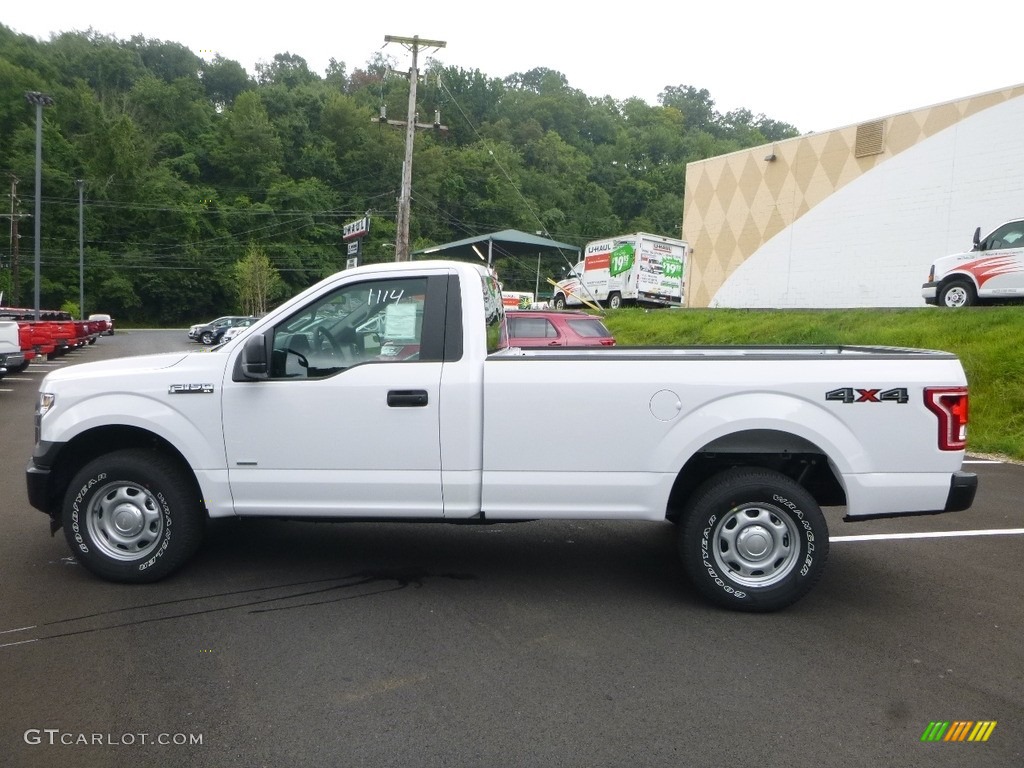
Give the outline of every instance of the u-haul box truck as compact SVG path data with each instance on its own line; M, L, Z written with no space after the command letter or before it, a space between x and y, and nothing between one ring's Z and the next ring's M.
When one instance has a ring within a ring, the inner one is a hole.
M529 309L533 307L535 303L534 295L532 292L512 291L503 291L501 292L502 302L506 311L513 310Z
M586 302L603 304L611 309L632 303L652 305L681 306L684 298L684 273L689 244L682 240L640 232L590 242L584 247L584 257L553 290L553 303L556 309L582 305Z

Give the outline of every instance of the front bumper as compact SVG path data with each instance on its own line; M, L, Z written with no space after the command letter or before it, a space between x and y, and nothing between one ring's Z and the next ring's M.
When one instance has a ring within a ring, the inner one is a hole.
M59 499L55 498L53 468L56 457L64 443L38 442L35 447L33 454L26 468L26 486L29 502L31 506L51 516L51 532L59 526Z
M934 305L938 305L938 282L927 282L922 285L922 297L927 304Z
M47 506L48 493L51 471L48 467L41 467L35 464L34 460L30 460L26 469L26 481L29 503L35 508L48 513L50 511Z

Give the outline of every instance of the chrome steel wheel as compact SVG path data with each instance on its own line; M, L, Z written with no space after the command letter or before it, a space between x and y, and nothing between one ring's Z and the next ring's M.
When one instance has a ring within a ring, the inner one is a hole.
M164 526L164 522L160 507L155 497L140 485L124 481L117 481L103 488L92 498L86 510L86 526L93 543L108 557L118 560L136 560L151 553L160 543Z
M950 308L958 308L970 306L976 303L976 293L973 284L963 279L957 279L946 284L940 291L939 297L941 305Z
M956 285L946 292L944 302L947 307L955 308L965 306L967 302L967 293L964 287Z
M767 505L742 505L726 513L715 527L712 536L712 546L716 565L734 581L747 587L766 587L784 579L796 566L800 552L799 532L791 516Z

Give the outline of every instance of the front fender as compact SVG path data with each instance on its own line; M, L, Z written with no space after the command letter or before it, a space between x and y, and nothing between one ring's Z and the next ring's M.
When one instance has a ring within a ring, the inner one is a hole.
M182 402L180 407L146 393L117 392L90 396L64 407L59 394L54 409L42 417L40 434L43 441L66 443L91 430L102 427L121 426L135 427L155 434L175 447L194 470L225 470L226 466L221 425L219 394L194 394L177 396Z

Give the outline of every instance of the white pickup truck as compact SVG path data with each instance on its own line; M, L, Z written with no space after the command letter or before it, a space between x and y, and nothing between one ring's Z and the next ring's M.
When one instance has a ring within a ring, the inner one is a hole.
M19 372L28 366L21 347L18 322L13 321L0 321L0 379L11 372Z
M962 471L968 412L967 382L957 357L943 352L872 347L500 348L504 315L498 283L485 267L467 263L421 262L364 266L339 273L298 295L229 342L204 354L182 352L87 363L52 372L41 382L36 413L36 445L26 473L30 503L51 516L51 532L62 526L77 560L100 577L125 582L157 581L182 565L199 546L205 518L265 517L313 520L411 520L464 523L557 519L671 521L677 524L681 557L697 590L714 601L739 610L777 610L804 596L821 576L830 543L822 506L845 506L847 520L967 509L975 498L976 476ZM544 440L521 444L523 421L557 399L557 425Z

